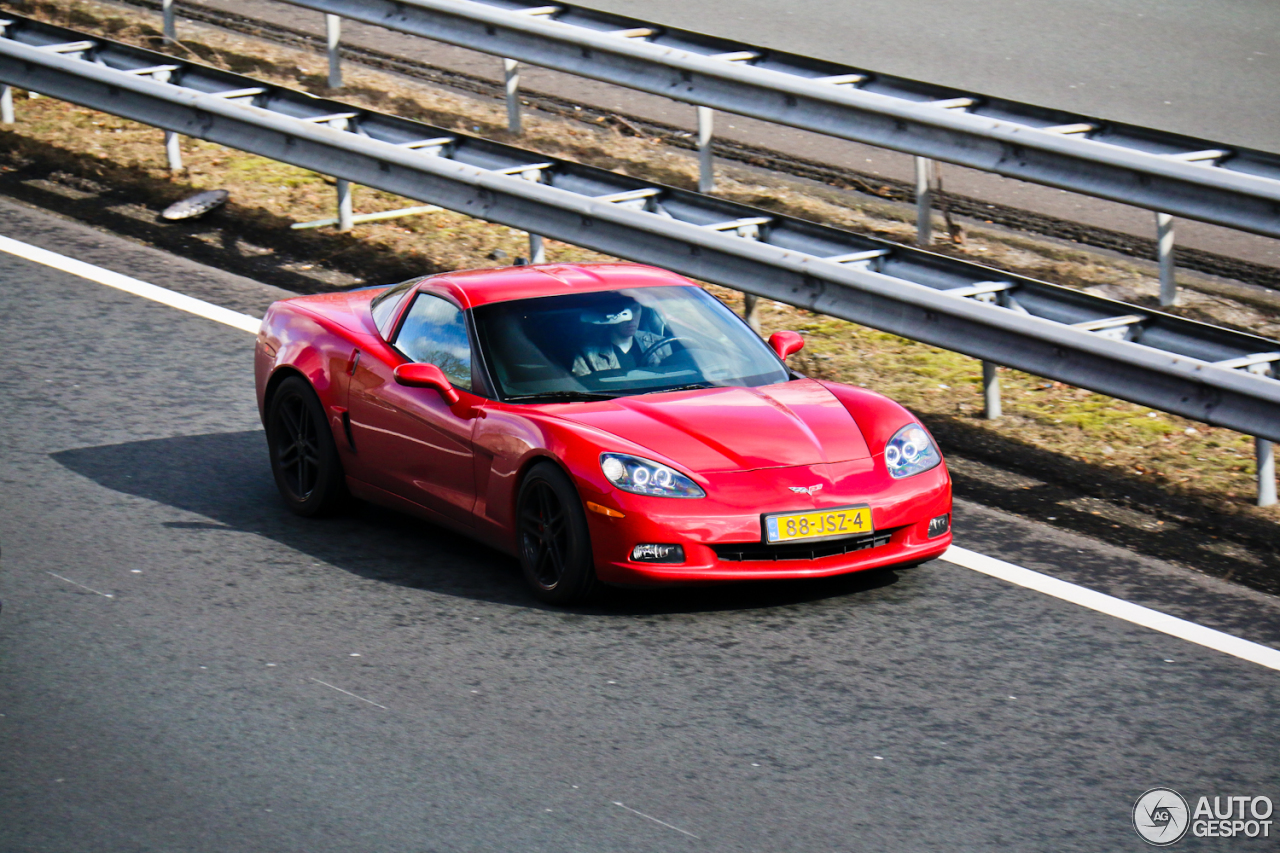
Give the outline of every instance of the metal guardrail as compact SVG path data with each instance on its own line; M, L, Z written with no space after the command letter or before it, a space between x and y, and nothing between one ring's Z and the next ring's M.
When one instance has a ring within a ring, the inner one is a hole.
M1280 155L914 81L561 3L532 5L513 0L284 0L292 5L687 102L1150 209L1280 238Z
M1260 448L1280 439L1280 383L1269 374L1280 357L1280 342L1159 313L951 258L508 146L310 95L172 57L14 16L0 39L0 81L175 132L211 141L627 259L659 265L700 279L870 326L971 356L1259 437Z

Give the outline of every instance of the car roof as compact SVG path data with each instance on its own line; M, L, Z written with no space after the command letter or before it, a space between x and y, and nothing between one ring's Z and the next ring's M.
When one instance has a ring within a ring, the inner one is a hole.
M694 285L692 281L675 273L646 265L619 263L559 264L531 265L445 273L423 280L421 287L450 295L465 309L493 303L571 293L595 292L640 287Z

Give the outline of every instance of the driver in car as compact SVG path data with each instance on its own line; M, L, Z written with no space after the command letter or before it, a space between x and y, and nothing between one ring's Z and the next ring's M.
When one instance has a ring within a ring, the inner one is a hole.
M659 352L649 352L650 348L662 339L661 335L639 329L641 306L633 300L621 300L583 312L579 319L587 325L595 340L585 344L575 356L571 370L575 376L584 376L595 372L619 370L624 372L639 367L653 366L670 354L670 347L662 346ZM641 362L642 353L647 357L648 365Z

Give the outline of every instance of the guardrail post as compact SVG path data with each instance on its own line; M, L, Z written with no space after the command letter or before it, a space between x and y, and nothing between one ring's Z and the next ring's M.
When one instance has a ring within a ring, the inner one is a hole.
M917 244L922 247L928 247L931 242L932 222L931 218L932 206L932 189L934 181L934 162L930 159L916 156L915 161L916 183L917 237Z
M342 87L342 77L341 62L339 54L339 49L341 34L341 17L337 15L325 14L326 40L329 66L328 75L328 87L334 89Z
M984 417L988 420L996 420L1002 416L1002 402L998 375L997 371L998 367L995 363L983 360L981 364L984 408ZM1005 304L1007 297L1002 300L999 292L977 293L972 299L978 302L992 305Z
M177 42L176 33L176 17L175 0L162 0L163 30L163 39L166 44L174 44Z
M1175 306L1178 299L1174 253L1175 240L1174 235L1174 218L1169 214L1156 212L1157 232L1157 251L1159 266L1160 294L1160 305L1164 307Z
M529 242L530 264L542 264L546 263L546 259L544 241L543 237L536 234L528 233Z
M164 137L166 154L169 168L171 172L180 172L183 168L182 154L180 144L181 136L175 132L171 131L165 131Z
M1260 438L1255 438L1258 482L1257 493L1257 505L1261 507L1274 505L1277 501L1275 456L1273 442Z
M984 402L984 415L987 420L996 420L1002 416L1002 403L997 365L991 362L982 361L982 378Z
M698 127L697 134L697 140L699 156L699 176L698 189L700 193L707 194L712 192L714 187L714 171L712 145L714 112L711 108L697 106Z
M509 132L519 136L522 132L521 121L521 114L518 89L519 85L519 63L515 60L504 58L503 61L506 103Z
M759 335L761 331L759 316L759 299L756 295L744 293L744 306L743 317L754 331Z
M12 124L15 122L12 93L12 87L8 85L0 86L0 123L7 124Z
M1276 472L1273 442L1259 437L1255 437L1255 449L1257 484L1257 505L1261 507L1274 505L1277 501ZM1272 364L1267 361L1250 365L1244 369L1250 373L1263 376L1272 376Z
M529 246L529 264L541 264L546 263L544 240L542 236L527 231ZM534 169L520 173L523 179L535 183L541 183L542 173L540 169Z
M338 230L345 232L353 229L353 211L351 185L347 179L337 178L336 183L338 218Z

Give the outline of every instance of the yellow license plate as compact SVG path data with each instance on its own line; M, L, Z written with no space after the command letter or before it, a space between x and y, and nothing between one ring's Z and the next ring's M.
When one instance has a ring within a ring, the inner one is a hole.
M769 544L803 539L828 538L874 533L870 507L859 507L813 511L765 516L766 537Z

